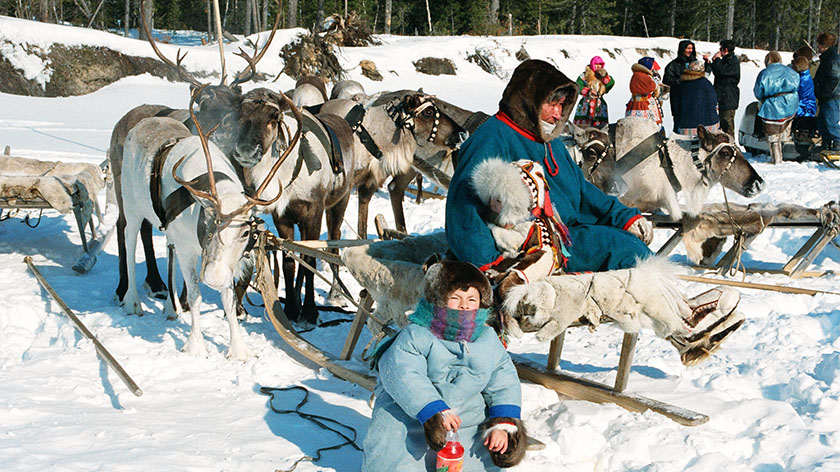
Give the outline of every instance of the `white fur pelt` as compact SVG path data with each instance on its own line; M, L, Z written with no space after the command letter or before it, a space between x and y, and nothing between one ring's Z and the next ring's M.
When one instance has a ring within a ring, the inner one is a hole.
M623 204L647 211L653 211L657 209L665 209L673 221L681 220L684 212L691 216L698 215L711 187L716 181L708 185L703 182L701 173L697 170L692 161L690 151L691 139L673 133L667 141L668 150L674 167L674 172L681 185L686 205L685 210L681 209L677 197L657 156L646 159L625 174L624 179L628 187L628 191L619 198ZM659 131L659 126L653 121L645 118L631 116L618 120L616 131L616 156L623 156L646 138ZM700 148L699 158L704 161L708 152Z
M595 329L600 323L603 316L618 323L622 330L633 333L647 327L662 337L685 330L683 318L692 312L676 285L677 266L663 258L651 257L633 268L586 274L552 276L540 281L514 287L505 298L503 309L507 315L507 325L513 335L521 335L522 330L535 331L538 339L548 341L560 334L569 326L580 319Z
M406 313L414 309L422 294L424 275L422 265L432 254L444 254L448 248L444 231L431 234L411 237L402 240L382 241L363 246L348 248L342 252L342 260L351 274L368 292L377 304L372 315L379 321L386 323L393 320L400 327L407 325ZM381 329L377 322L368 323L371 331L376 335Z
M0 160L0 196L12 198L31 199L43 198L51 207L62 213L69 213L73 207L71 193L78 192L83 205L82 211L85 222L95 208L95 197L104 186L104 180L100 168L92 164L55 162L9 156L3 156Z

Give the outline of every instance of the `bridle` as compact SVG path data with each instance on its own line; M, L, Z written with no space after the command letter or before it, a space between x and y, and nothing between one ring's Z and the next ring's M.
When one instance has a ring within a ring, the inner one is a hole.
M593 164L588 171L588 173L591 177L594 173L601 164L608 154L610 149L615 147L613 143L605 144L602 140L596 139L586 143L581 147L581 151L585 152L591 149L593 146L598 145L603 146L603 150L597 156L596 160Z
M716 145L708 155L705 160L701 161L695 153L691 153L694 164L697 169L700 173L704 185L709 185L710 181L709 173L711 172L711 167L712 159L725 148L729 148L732 154L723 169L718 175L718 179L722 178L731 168L737 157L737 153L738 149L734 143L724 142Z
M434 111L434 121L431 132L427 140L429 142L433 142L438 132L441 114L439 109L434 102L433 96L427 95L418 96L422 102L413 110L406 110L405 98L392 100L386 105L385 109L389 116L394 122L398 128L402 128L414 133L415 129L415 118L418 114L423 112L426 108L431 107Z

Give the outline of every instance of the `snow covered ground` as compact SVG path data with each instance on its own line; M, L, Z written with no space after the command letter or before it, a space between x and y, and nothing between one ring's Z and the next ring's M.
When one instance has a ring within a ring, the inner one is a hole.
M257 356L243 363L226 360L228 334L218 295L204 286L203 324L212 354L204 359L181 353L189 328L189 320L165 321L160 301L145 298L144 317L126 316L114 300L117 272L116 240L111 241L90 274L78 275L69 268L82 251L73 218L46 211L38 229L26 228L19 216L0 223L0 406L0 462L3 470L25 471L224 470L269 470L289 468L296 459L340 439L295 416L274 414L259 388L300 385L312 392L304 411L330 416L358 430L360 445L369 421L368 392L316 368L285 346L257 307L248 306L251 315L243 324L246 340ZM840 471L840 295L791 295L746 290L740 307L748 321L708 363L686 370L669 343L646 332L639 339L628 391L706 413L712 419L702 426L684 427L656 413L636 414L614 406L563 399L542 387L523 383L523 417L532 435L548 445L544 451L530 452L516 471L557 471ZM629 97L630 64L657 48L674 51L677 39L561 36L525 37L382 37L382 47L341 49L339 56L351 78L361 81L369 92L421 87L465 108L494 112L508 76L517 62L513 55L523 45L532 58L546 59L574 78L594 54L601 55L618 85L606 96L615 121ZM64 161L102 162L114 123L130 108L146 102L184 108L188 102L187 86L147 76L129 77L85 97L33 98L0 94L0 146L10 145L14 155ZM0 39L8 41L2 49L33 77L49 73L48 66L33 59L21 45L47 47L50 43L101 44L136 55L153 55L147 44L104 33L0 17ZM819 206L840 196L839 172L812 164L768 165L766 155L752 160L768 186L754 201ZM613 383L621 340L618 329L606 325L593 334L578 328L567 333L561 369L601 382ZM119 361L144 391L143 397L134 397L47 295L22 262L30 254L49 282ZM809 234L806 230L768 230L756 240L743 260L750 265L768 267L788 260ZM443 201L428 201L420 205L406 202L410 232L420 234L443 229ZM318 464L303 462L297 470L359 470L362 453L347 447L326 453ZM418 75L410 62L426 56L447 57L457 65L458 76ZM837 290L837 276L795 281L778 275L748 275L747 281ZM315 344L337 354L350 324L344 323L306 334ZM764 51L739 50L755 61L742 64L742 110L749 101ZM192 46L185 65L193 70L214 70L218 64L215 46ZM281 31L259 68L273 76L283 66L276 53L296 31ZM511 350L542 361L549 347L530 337L513 342ZM490 54L500 69L496 77L465 60L478 48ZM830 245L814 264L820 270L840 270L840 250ZM356 66L362 58L372 59L386 78L382 83L365 80ZM301 399L300 392L279 393L274 407L291 410ZM382 213L392 222L386 193L380 192L372 203L371 215ZM277 84L251 84L287 90L295 81L283 75ZM351 203L344 236L356 227L355 205ZM158 264L165 265L164 239L157 234ZM245 66L238 57L227 56L228 71ZM658 230L653 248L663 244L669 232ZM699 51L714 53L717 44L700 42ZM685 283L689 295L708 287ZM713 201L724 200L719 187L710 195ZM175 46L162 45L164 52L174 58ZM324 312L323 320L349 317ZM681 246L672 259L686 261ZM672 57L656 57L663 67ZM747 201L730 193L731 201ZM357 359L350 366L364 369Z

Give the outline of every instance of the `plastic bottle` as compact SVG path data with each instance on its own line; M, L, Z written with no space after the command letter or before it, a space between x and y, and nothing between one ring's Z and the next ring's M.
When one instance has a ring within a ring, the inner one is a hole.
M464 457L464 449L459 440L458 435L455 431L449 430L446 435L446 444L437 454L436 472L461 472L463 467Z

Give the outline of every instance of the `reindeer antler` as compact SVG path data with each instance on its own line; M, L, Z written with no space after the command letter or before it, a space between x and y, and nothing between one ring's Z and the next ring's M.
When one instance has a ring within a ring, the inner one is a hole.
M273 27L267 41L260 51L256 43L254 46L254 52L253 57L248 56L246 52L240 47L239 52L235 54L245 59L248 63L248 67L239 72L234 80L231 84L231 87L251 80L256 74L256 65L263 57L272 41L279 26L281 17L282 5L279 0L274 0L278 9ZM250 73L245 73L250 70Z
M227 226L233 218L250 210L255 204L250 202L228 214L222 213L222 205L217 193L214 171L207 136L216 130L218 125L205 134L202 129L196 116L194 110L195 98L210 84L204 84L191 94L189 109L191 117L196 127L197 133L200 140L206 161L208 172L209 191L204 191L193 187L194 181L187 181L178 177L176 172L187 156L181 157L172 168L172 175L174 180L185 188L196 197L204 198L210 201L215 208L216 220L221 227Z
M144 0L140 0L140 16L142 21L142 25L147 36L147 38L157 56L165 63L175 68L178 72L179 77L183 79L186 78L187 81L198 87L202 86L202 84L190 74L185 71L183 76L182 71L181 62L187 53L181 54L179 48L177 55L177 63L173 63L170 59L164 56L158 48L156 43L153 38L145 18Z
M255 193L255 197L246 196L251 203L255 205L266 206L271 204L278 200L282 194L283 190L282 184L279 184L280 189L277 195L272 199L266 201L258 198L265 189L269 183L274 177L280 166L285 160L294 148L299 140L302 132L302 116L300 111L289 98L281 91L277 91L281 97L290 107L294 115L297 122L297 128L295 133L285 151L274 164L266 177Z

